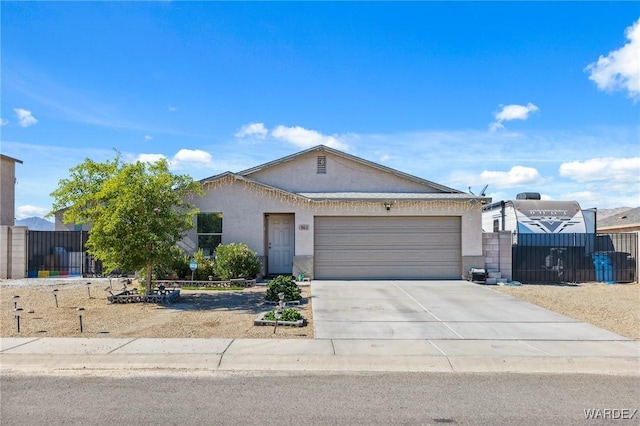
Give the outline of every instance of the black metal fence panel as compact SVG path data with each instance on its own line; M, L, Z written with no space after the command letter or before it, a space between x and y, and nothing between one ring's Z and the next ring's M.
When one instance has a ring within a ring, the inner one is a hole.
M632 282L636 280L636 266L638 251L637 233L613 233L611 234L526 234L514 235L512 250L512 271L514 280L527 283L554 282L596 282L616 283Z
M88 236L88 231L28 231L27 250L28 257L27 261L28 277L56 277L98 275L102 274L102 264L86 254L86 243Z

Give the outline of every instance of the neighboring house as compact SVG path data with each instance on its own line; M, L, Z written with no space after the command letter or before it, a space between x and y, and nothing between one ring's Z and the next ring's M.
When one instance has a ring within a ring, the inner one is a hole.
M380 165L325 146L319 146L237 173L228 172L201 180L206 196L191 200L200 210L194 228L182 243L190 252L202 248L206 255L213 255L217 244L246 243L262 258L266 275L290 274L318 279L459 279L466 276L470 268L484 268L481 221L482 205L490 202L489 198L469 194Z
M597 224L597 232L608 233L635 232L640 231L640 207L624 211L602 219L598 219Z
M15 216L15 185L16 181L15 174L15 163L23 163L22 161L2 154L0 154L0 225L14 226Z
M25 227L15 226L15 164L18 163L22 164L22 161L2 154L0 154L0 279L7 279L24 278L26 271L26 248L27 244L26 240L27 228Z

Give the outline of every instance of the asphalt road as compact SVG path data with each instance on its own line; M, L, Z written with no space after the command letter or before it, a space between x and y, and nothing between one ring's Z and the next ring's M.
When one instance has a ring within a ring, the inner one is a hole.
M22 373L3 374L0 378L0 425L103 425L165 424L174 425L304 425L487 424L546 425L601 424L585 419L585 410L594 410L595 415L626 418L621 424L640 424L640 412L633 415L634 410L640 409L640 383L637 377L582 375L462 374L290 374L258 375L251 373L211 373L180 375L165 375L161 372L132 375L124 372L117 377L104 373L71 373L63 375L29 375Z

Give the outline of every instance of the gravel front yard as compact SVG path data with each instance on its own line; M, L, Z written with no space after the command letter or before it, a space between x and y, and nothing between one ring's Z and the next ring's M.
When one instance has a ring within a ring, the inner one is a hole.
M109 285L108 279L56 280L50 279L5 281L0 283L0 337L108 337L205 338L212 337L235 338L313 338L313 325L310 286L302 287L305 301L299 309L309 323L306 327L291 327L279 326L275 335L271 326L254 326L253 322L259 314L273 307L264 303L265 286L258 286L239 291L194 291L182 290L180 301L170 305L142 304L108 304L104 288ZM547 285L524 285L519 287L491 286L495 291L503 292L578 320L585 322L640 341L640 284L607 285L603 284L582 284L577 286ZM21 332L17 334L17 326L13 311L15 300L22 309ZM83 318L84 333L80 333L76 307L85 307ZM53 288L58 288L58 309L52 292ZM91 295L89 299L86 282L90 280Z
M210 290L196 291L183 290L177 303L167 305L142 303L112 304L107 303L105 288L110 282L104 279L90 279L69 282L44 280L34 282L43 284L12 285L11 281L0 284L0 336L5 337L105 337L209 338L217 337L230 338L313 338L313 322L309 286L302 287L303 304L298 309L310 323L304 327L278 326L276 334L272 326L254 326L253 322L260 313L270 310L274 306L264 303L265 286L257 286L238 291L214 291ZM13 311L14 305L13 295L21 296L17 300L18 306L24 309L21 321L21 332L17 334L17 326ZM85 307L83 318L83 334L80 333L76 307ZM58 307L56 309L53 288L57 289ZM86 283L92 281L89 299ZM113 289L117 287L114 280Z
M525 285L517 287L499 286L490 286L494 289L575 319L595 325L613 332L640 341L640 284L622 284L610 285L598 283L589 283L576 285Z

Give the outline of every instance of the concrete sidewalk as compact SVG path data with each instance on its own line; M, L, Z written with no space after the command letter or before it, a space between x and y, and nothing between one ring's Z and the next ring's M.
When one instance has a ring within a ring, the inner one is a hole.
M293 339L165 339L143 338L0 338L0 372L57 372L73 370L128 370L201 371L280 371L313 372L381 372L386 371L482 373L502 372L563 374L568 373L640 375L640 345L639 341L477 340L399 340Z

